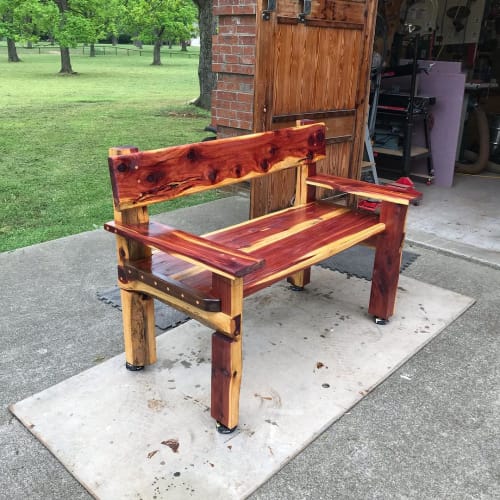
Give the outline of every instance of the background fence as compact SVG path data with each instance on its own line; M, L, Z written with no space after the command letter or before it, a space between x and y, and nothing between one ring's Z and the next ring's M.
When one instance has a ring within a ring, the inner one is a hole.
M111 55L116 56L120 55L133 56L153 56L153 46L147 44L142 48L132 46L96 44L94 47L96 56L106 56ZM58 45L46 44L35 44L31 47L20 45L16 45L17 52L20 57L23 54L60 54L60 48ZM179 46L173 46L170 48L165 44L161 49L161 57L167 56L172 57L180 56L189 57L199 57L199 47L188 47L187 51L182 51ZM70 48L70 55L85 55L90 56L90 45L80 45L74 48ZM5 43L0 43L0 54L7 54L7 47Z

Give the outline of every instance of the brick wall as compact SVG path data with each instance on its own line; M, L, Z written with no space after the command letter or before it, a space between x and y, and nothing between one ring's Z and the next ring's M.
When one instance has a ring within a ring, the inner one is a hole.
M253 111L256 33L256 0L214 0L214 15L218 17L218 34L213 37L212 55L213 59L212 70L217 73L217 83L212 95L212 122L217 126L219 138L244 134L253 131Z

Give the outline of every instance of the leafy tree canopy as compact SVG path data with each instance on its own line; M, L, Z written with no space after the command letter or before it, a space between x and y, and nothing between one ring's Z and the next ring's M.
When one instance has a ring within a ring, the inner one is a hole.
M197 9L191 0L129 0L126 2L127 12L127 23L131 32L137 33L136 38L145 41L161 42L169 40L187 40L191 38L196 31L195 24L197 20Z
M39 0L0 0L0 36L17 41L23 40L34 41L38 40L40 32L46 27L50 8L47 10L47 5Z

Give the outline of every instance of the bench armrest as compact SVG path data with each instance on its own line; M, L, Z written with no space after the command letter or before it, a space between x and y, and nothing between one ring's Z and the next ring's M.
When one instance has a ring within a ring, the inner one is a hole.
M258 259L238 250L230 248L195 235L155 222L150 222L146 224L123 224L116 222L110 222L103 225L106 230L124 237L129 238L172 255L186 261L202 266L215 273L233 279L245 276L264 265L264 260Z
M324 188L338 190L349 194L361 196L404 205L408 205L410 201L417 200L422 198L422 194L416 190L403 186L380 185L342 177L320 174L305 179L307 184Z

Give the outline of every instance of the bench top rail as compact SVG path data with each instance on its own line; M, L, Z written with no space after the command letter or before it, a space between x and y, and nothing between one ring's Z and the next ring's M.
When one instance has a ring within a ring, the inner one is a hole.
M276 171L296 166L305 162L312 162L325 158L325 124L311 124L302 126L229 138L114 156L109 156L109 166L114 198L115 208L121 210L142 206L244 181Z

